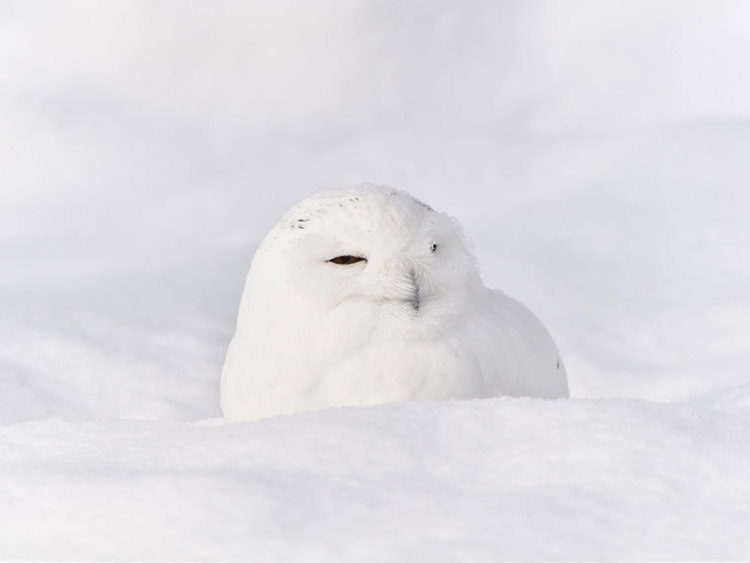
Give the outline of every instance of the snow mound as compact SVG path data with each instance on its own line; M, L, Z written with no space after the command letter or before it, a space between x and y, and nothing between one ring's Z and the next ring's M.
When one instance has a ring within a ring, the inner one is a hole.
M750 482L746 479L750 458L750 411L724 412L698 406L627 401L552 401L504 398L465 402L403 404L322 411L248 423L99 420L76 421L51 419L0 427L0 524L3 530L1 558L327 559L452 559L744 558L750 556Z

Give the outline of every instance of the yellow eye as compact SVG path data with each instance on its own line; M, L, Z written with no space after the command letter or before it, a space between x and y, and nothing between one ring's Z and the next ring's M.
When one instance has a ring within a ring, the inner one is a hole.
M338 256L327 261L337 264L342 265L348 265L363 261L367 259L360 257L348 255L344 255L342 256Z

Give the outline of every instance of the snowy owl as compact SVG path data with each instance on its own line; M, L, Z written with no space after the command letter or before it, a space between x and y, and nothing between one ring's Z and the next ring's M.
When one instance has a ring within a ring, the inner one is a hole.
M305 200L289 211L265 238L253 258L242 297L235 334L228 349L221 380L221 406L226 419L245 420L335 406L368 405L390 402L483 398L501 395L553 398L568 397L567 378L558 350L547 330L527 308L503 294L485 287L457 222L402 191L379 186L365 185L344 190L320 193Z

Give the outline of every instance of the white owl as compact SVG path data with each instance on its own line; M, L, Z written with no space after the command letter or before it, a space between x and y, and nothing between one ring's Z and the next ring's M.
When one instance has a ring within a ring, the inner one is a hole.
M305 200L288 212L266 237L253 258L242 297L236 331L227 353L221 379L221 406L226 419L245 420L336 406L377 404L395 401L430 401L501 396L568 397L566 373L555 344L544 326L521 304L499 292L485 288L457 222L401 191L369 184L344 190L317 194Z

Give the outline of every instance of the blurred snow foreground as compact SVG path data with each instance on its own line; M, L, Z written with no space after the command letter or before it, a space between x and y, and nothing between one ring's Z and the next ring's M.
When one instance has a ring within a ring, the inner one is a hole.
M541 400L501 398L462 402L406 404L333 410L233 424L215 420L191 423L112 420L44 420L0 428L2 558L57 558L180 559L466 560L584 558L742 558L749 553L750 484L749 411L725 412L689 405L662 405L633 401Z
M739 53L750 52L747 2L468 2L305 1L280 3L190 2L0 2L0 61L0 559L563 559L750 558L750 264L746 252L750 237L750 67ZM492 399L325 410L232 425L220 419L218 378L252 252L281 212L313 191L367 180L403 188L457 217L474 243L485 283L528 303L554 335L568 369L572 400Z

